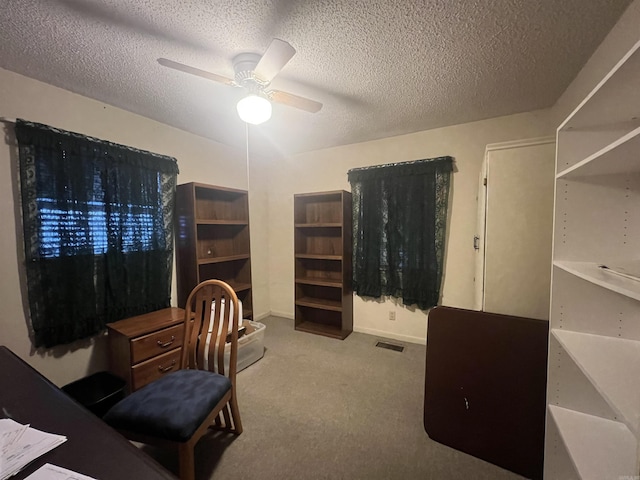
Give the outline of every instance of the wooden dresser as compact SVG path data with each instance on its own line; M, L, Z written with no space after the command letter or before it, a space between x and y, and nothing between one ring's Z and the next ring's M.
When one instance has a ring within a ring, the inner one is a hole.
M132 392L170 372L180 369L183 342L184 338L184 310L180 308L168 308L108 324L109 364L110 372L126 380L128 391Z

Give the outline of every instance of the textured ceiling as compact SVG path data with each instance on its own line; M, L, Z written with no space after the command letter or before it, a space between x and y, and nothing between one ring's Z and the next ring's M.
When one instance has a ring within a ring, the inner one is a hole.
M3 0L0 7L0 67L230 145L244 146L246 129L234 110L242 91L163 67L156 60L163 57L233 78L232 58L240 52L263 53L274 36L289 42L298 52L272 82L272 87L321 101L325 107L316 115L275 104L272 120L251 130L253 150L292 153L375 139L552 106L632 0L317 0L199 0Z

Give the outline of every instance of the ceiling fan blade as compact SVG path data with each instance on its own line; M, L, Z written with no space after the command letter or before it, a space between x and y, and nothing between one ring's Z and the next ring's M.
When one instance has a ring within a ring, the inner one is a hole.
M198 76L206 79L225 84L234 85L233 80L210 72L193 67L177 62L164 58L158 58L157 60L160 65L184 72L190 74Z
M322 108L323 104L310 99L285 92L274 90L267 92L272 101L278 103L303 110L312 113L318 112Z
M290 44L280 39L274 38L264 54L254 69L254 75L264 82L269 83L291 59L295 55L296 51Z

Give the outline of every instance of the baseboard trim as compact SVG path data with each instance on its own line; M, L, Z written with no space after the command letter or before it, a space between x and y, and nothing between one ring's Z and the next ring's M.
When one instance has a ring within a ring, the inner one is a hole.
M267 312L256 316L254 316L253 321L259 321L264 319L270 316L271 314L271 312Z
M356 332L368 334L374 336L422 345L426 345L426 339L424 338L406 335L364 327L354 327L353 331ZM291 320L295 320L295 316L289 312L277 311L272 310L266 313L264 313L254 318L255 321L259 321L270 316L275 316Z
M269 316L275 316L293 320L295 319L294 315L289 312L271 311L264 317Z
M415 344L426 345L426 339L424 338L412 336L393 333L394 332L383 331L375 329L363 327L354 327L354 332L363 333L379 337L401 341Z

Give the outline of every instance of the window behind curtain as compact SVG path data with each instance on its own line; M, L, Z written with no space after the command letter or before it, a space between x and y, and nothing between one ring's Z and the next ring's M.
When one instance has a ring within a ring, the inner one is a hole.
M450 157L439 158L392 164L349 170L348 177L352 187L353 205L354 250L353 261L353 290L359 296L379 297L387 295L402 299L405 305L416 305L421 309L427 309L438 304L442 279L450 178L454 160Z
M18 120L15 125L19 151L28 298L34 346L50 347L98 334L109 322L170 306L170 297L173 251L173 222L177 168L175 159L52 128L44 125Z

